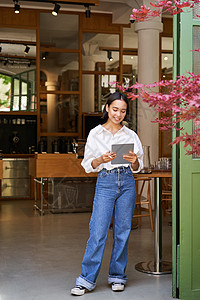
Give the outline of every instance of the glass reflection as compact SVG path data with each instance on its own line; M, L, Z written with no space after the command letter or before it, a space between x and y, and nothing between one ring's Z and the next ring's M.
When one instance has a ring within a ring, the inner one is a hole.
M70 49L78 49L78 29L79 19L78 15L64 14L58 14L56 18L50 14L48 13L41 13L40 16L40 40L41 46Z
M0 111L19 111L23 110L34 111L36 110L36 78L35 74L36 66L36 34L35 30L20 29L12 28L1 28L0 37L3 41L1 44L0 71ZM28 46L29 50L27 54L24 53L25 47Z
M78 132L78 124L79 102L79 97L76 95L67 95L45 94L41 94L40 101L41 116L40 121L40 126L41 132L45 133L62 132L70 133L74 132Z
M41 53L40 61L41 63L41 68L44 72L48 74L47 82L48 81L52 81L51 79L52 77L57 81L55 90L68 91L78 91L79 89L79 67L78 54L76 53L61 53L49 52L45 54L47 56L43 60L44 54L45 53Z
M83 70L108 71L119 72L119 36L115 34L107 34L83 33L83 57L82 55L83 61Z

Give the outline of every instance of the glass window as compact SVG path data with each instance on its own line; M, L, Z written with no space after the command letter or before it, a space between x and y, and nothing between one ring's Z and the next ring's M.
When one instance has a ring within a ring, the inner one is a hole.
M194 4L193 13L193 19L195 19L199 20L200 10L200 4L199 3L195 3L197 4Z
M113 34L87 33L83 33L83 51L82 55L83 63L83 70L96 71L102 71L119 72L119 35Z
M78 15L64 14L58 14L56 17L51 14L47 13L41 13L40 16L40 41L41 47L59 48L70 49L78 49L79 46L78 41L78 37L79 19Z
M0 111L8 111L10 110L10 106L11 90L11 77L9 76L3 75L5 74L0 74Z
M47 52L45 53L41 53L41 69L45 70L45 72L52 73L53 73L54 77L57 76L57 84L54 89L56 90L67 91L78 91L79 89L79 65L78 54L76 53L63 53Z
M46 94L40 94L40 106L41 110L40 127L42 133L53 133L58 132L73 133L78 132L78 125L79 103L79 95L68 95Z
M30 111L36 111L37 106L36 99L36 70L32 70L30 71L24 72L16 75L12 77L12 83L13 89L12 87L11 101L10 110L13 111L19 111L23 110ZM30 72L31 76L29 78L29 74Z
M134 29L134 25L132 23L130 28L123 28L123 48L136 48L137 50L138 46L138 35L135 31Z
M29 110L36 111L36 70L35 72L36 64L36 30L13 28L1 28L0 32L1 46L1 52L0 63L1 73L10 78L10 83L2 83L2 80L0 80L0 84L2 88L2 91L6 90L3 99L1 95L1 102L3 101L3 107L1 104L0 110L13 111L25 110ZM32 80L29 76L31 72ZM27 51L25 54L25 47ZM4 103L5 99L7 103Z
M200 32L200 26L193 26L193 50L196 49L200 49L200 38L199 40ZM196 74L200 74L200 52L195 51L191 52L193 53L193 73Z

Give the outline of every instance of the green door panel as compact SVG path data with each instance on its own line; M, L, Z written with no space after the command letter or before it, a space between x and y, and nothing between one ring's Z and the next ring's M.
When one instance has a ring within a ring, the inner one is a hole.
M180 154L175 156L176 171L177 169L177 164L179 172L173 173L180 178L179 179L175 178L173 179L176 184L176 189L180 189L177 198L177 192L173 199L174 201L173 207L179 207L173 213L173 221L176 222L176 233L173 229L173 234L177 235L177 231L179 231L178 239L174 239L173 252L173 280L173 295L175 298L175 282L177 287L179 287L179 298L185 300L200 299L200 158L195 158L187 155L184 146L180 144ZM174 26L174 39L176 42L179 35L179 39L177 43L180 42L178 46L174 42L174 50L175 62L179 61L179 71L176 64L174 69L175 74L186 75L188 71L192 73L195 65L195 73L197 70L194 59L194 52L190 51L195 48L196 49L193 32L193 26L200 27L200 18L198 19L193 18L193 11L180 14L180 19L179 26ZM192 123L190 120L187 124L183 124L186 132L192 133ZM176 264L177 246L180 251L179 264ZM198 33L197 37L199 40L199 49L200 47L200 41ZM198 73L200 74L200 63ZM200 60L200 52L199 54L199 62Z

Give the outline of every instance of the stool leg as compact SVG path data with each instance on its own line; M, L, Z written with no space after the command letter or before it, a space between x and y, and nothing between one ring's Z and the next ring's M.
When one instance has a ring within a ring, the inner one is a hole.
M149 206L149 208L150 220L152 232L154 230L153 227L153 222L152 209L151 202L150 187L150 180L148 183L148 199L149 205L148 203Z

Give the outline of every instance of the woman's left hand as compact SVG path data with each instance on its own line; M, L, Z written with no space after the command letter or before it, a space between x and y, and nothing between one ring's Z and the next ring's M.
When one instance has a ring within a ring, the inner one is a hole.
M123 159L124 159L129 162L131 163L131 168L132 166L133 170L138 170L139 166L139 164L137 156L133 151L129 151L130 154L123 155Z
M133 165L137 160L137 156L133 151L129 151L130 154L123 155L123 159L124 159L132 163Z

